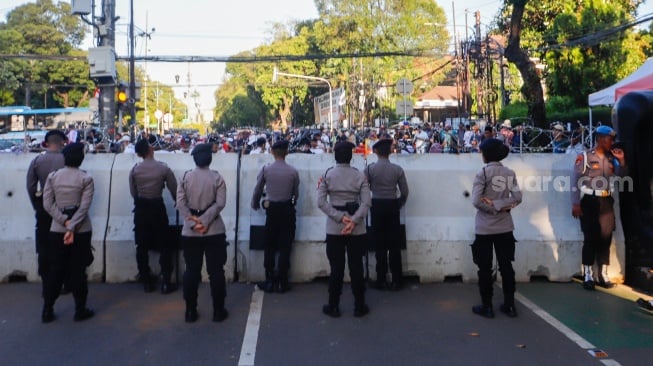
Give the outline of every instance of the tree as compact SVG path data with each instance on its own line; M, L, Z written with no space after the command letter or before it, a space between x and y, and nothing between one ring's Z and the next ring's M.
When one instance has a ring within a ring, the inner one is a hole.
M71 14L71 4L64 2L53 4L52 0L36 0L38 1L20 6L8 13L6 23L0 23L0 53L15 54L29 54L54 56L63 55L83 55L78 49L84 39L85 29L79 18ZM88 97L87 93L92 85L84 76L88 75L88 65L82 61L56 61L13 60L1 62L0 75L2 83L0 95L5 95L13 89L12 97L4 96L3 101L23 101L27 104L42 107L50 101L64 107L82 104ZM16 83L24 88L16 88ZM32 98L33 92L37 98ZM11 90L8 86L15 87Z
M535 64L530 58L528 52L520 46L521 40L522 22L525 6L528 0L506 0L511 2L513 7L511 16L508 43L504 53L509 62L513 63L519 70L523 80L521 91L527 103L529 117L531 117L535 126L546 127L546 114L544 96L540 78L537 72Z

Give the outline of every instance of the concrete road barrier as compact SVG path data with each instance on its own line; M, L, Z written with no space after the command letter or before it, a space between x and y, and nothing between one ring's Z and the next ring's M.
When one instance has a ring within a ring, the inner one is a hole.
M463 281L476 281L476 272L469 246L474 241L474 216L476 212L465 192L471 193L474 176L482 164L480 155L431 154L427 155L393 155L390 159L404 167L410 188L410 195L401 217L406 226L407 248L403 256L405 274L418 276L422 282L441 281L448 277L462 277ZM533 276L544 276L553 281L566 281L579 272L582 237L578 221L571 217L567 183L574 157L566 155L538 154L519 155L515 154L504 160L505 164L516 171L523 193L523 203L512 212L515 223L515 236L518 241L514 265L518 281L527 281ZM95 194L91 211L95 260L89 271L90 279L120 282L133 280L137 274L133 236L133 201L129 193L128 172L141 159L131 154L89 154L82 165L95 179ZM260 166L273 160L271 155L243 155L239 169L238 154L215 154L211 167L225 176L228 197L222 217L227 227L227 239L231 244L225 269L229 280L233 280L236 266L239 280L257 281L264 277L262 251L250 250L250 226L264 224L264 212L250 210L250 200ZM38 280L34 242L34 217L25 189L26 170L34 154L1 154L0 167L5 173L0 175L0 280L5 281L12 275L25 276L29 282ZM334 162L332 155L314 155L292 154L286 160L299 170L301 183L297 211L297 232L291 259L291 279L297 283L328 275L329 269L324 246L326 216L317 207L316 189L318 179ZM610 276L617 281L624 277L624 236L618 222L611 257ZM191 155L157 153L156 158L167 163L180 180L185 171L194 168ZM174 202L166 191L164 195L170 224L175 224ZM377 159L372 155L366 162L361 155L355 155L352 165L361 170ZM374 279L374 255L369 254L369 271ZM155 252L150 259L153 270L158 271L158 261ZM183 270L183 256L180 262Z

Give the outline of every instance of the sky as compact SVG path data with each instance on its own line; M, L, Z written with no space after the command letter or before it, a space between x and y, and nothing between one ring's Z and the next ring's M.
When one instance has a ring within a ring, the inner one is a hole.
M257 47L270 38L270 30L273 23L317 18L317 12L313 0L242 0L238 1L212 0L134 0L134 16L137 34L146 30L152 34L147 43L147 54L171 56L227 56ZM176 97L183 102L183 93L189 91L187 73L190 73L190 92L197 90L200 94L199 102L206 119L210 119L210 113L215 104L214 93L223 79L225 63L156 63L150 62L146 65L149 78L173 87ZM465 9L468 10L468 24L473 24L475 10L481 11L481 23L486 25L490 23L503 0L467 0L463 1L435 0L446 12L450 33L455 29L458 34L465 34ZM129 0L116 0L116 15L120 17L116 28L116 50L119 56L127 56L128 44ZM31 2L24 0L0 0L0 16L3 21L7 13L17 6ZM136 56L146 56L145 37L137 37L135 51ZM640 14L653 13L653 2L640 7ZM90 30L84 48L93 47ZM455 28L453 26L453 8L455 8ZM102 0L95 0L98 8ZM179 83L174 79L179 74ZM138 63L144 68L145 63Z

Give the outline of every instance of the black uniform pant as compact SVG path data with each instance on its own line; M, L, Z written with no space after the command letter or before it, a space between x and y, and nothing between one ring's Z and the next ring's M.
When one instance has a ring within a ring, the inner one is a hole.
M164 203L162 198L156 199L135 199L134 215L136 254L136 260L140 278L145 279L150 275L151 271L149 264L149 250L160 250L159 263L161 267L161 272L165 281L169 281L173 268L173 253L174 249L170 244L168 219Z
M329 281L329 304L333 306L339 305L339 299L342 292L345 264L345 254L347 257L347 263L349 267L351 282L352 292L354 296L356 306L364 305L364 294L365 290L363 264L363 257L366 250L365 235L327 235L326 242L326 250L331 269Z
M376 255L376 266L377 280L385 281L386 275L388 271L388 259L393 282L400 282L403 274L400 243L400 209L398 200L394 199L372 199L371 218L372 237L375 243Z
M492 271L493 253L493 247L496 255L502 280L502 285L505 305L514 305L515 279L515 273L512 266L512 261L514 261L515 245L515 240L512 232L488 235L477 235L472 246L473 261L479 268L478 273L479 289L483 305L492 306L493 288L493 275Z
M290 265L290 255L292 243L294 239L295 233L296 218L294 206L290 202L284 203L278 203L270 202L269 206L266 210L265 235L264 258L264 267L267 273L274 273L277 252L279 253L278 268L279 277L287 277Z
M49 272L48 265L48 248L51 224L52 222L52 217L46 212L42 206L42 202L41 201L35 213L36 222L35 233L35 237L38 268L38 273L41 277L44 283L45 278Z
M615 218L613 206L614 200L612 197L600 197L584 195L581 201L581 207L583 214L580 218L581 228L584 235L584 241L582 251L582 265L592 265L596 264L601 265L609 265L610 247L612 239L612 233L615 227Z
M226 284L224 268L227 256L226 242L226 238L225 234L202 237L192 237L182 236L181 240L186 265L186 269L183 276L183 293L187 308L192 309L197 308L197 301L199 284L201 280L201 271L204 258L206 258L206 266L209 277L212 298L214 309L222 309L224 306L224 300L226 296Z
M69 245L65 245L63 239L64 233L51 232L48 248L49 270L44 291L44 303L45 307L52 307L59 295L63 282L67 275L67 284L72 293L75 300L76 310L81 310L86 306L86 302L88 291L86 268L92 263L93 259L91 244L91 232L79 233L74 233L74 242Z

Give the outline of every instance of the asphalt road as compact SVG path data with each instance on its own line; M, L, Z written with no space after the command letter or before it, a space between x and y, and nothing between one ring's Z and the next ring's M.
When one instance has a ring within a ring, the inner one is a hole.
M478 299L477 287L472 284L451 283L437 284L412 284L400 292L381 292L368 289L369 316L362 318L353 318L353 300L348 284L344 290L341 305L343 316L336 320L321 314L321 307L327 298L326 282L294 285L288 294L263 294L259 323L256 317L248 319L254 286L250 284L229 284L226 304L231 316L223 323L211 323L211 306L208 284L201 284L199 304L200 320L193 324L184 323L184 303L180 291L170 295L144 294L137 284L90 284L89 303L97 312L96 317L86 322L73 322L74 303L70 295L61 296L54 309L58 319L49 325L40 323L40 284L0 284L0 365L239 365L243 345L255 349L254 365L599 365L603 364L644 365L653 353L653 316L637 310L632 302L601 292L588 293L575 284L518 284L518 291L533 304L537 314L521 303L517 304L519 318L511 319L498 312L495 319L485 319L472 314L470 308ZM598 359L542 318L543 313L567 327L569 333L606 352L607 358ZM248 323L254 338L243 339ZM494 298L502 292L497 287Z

